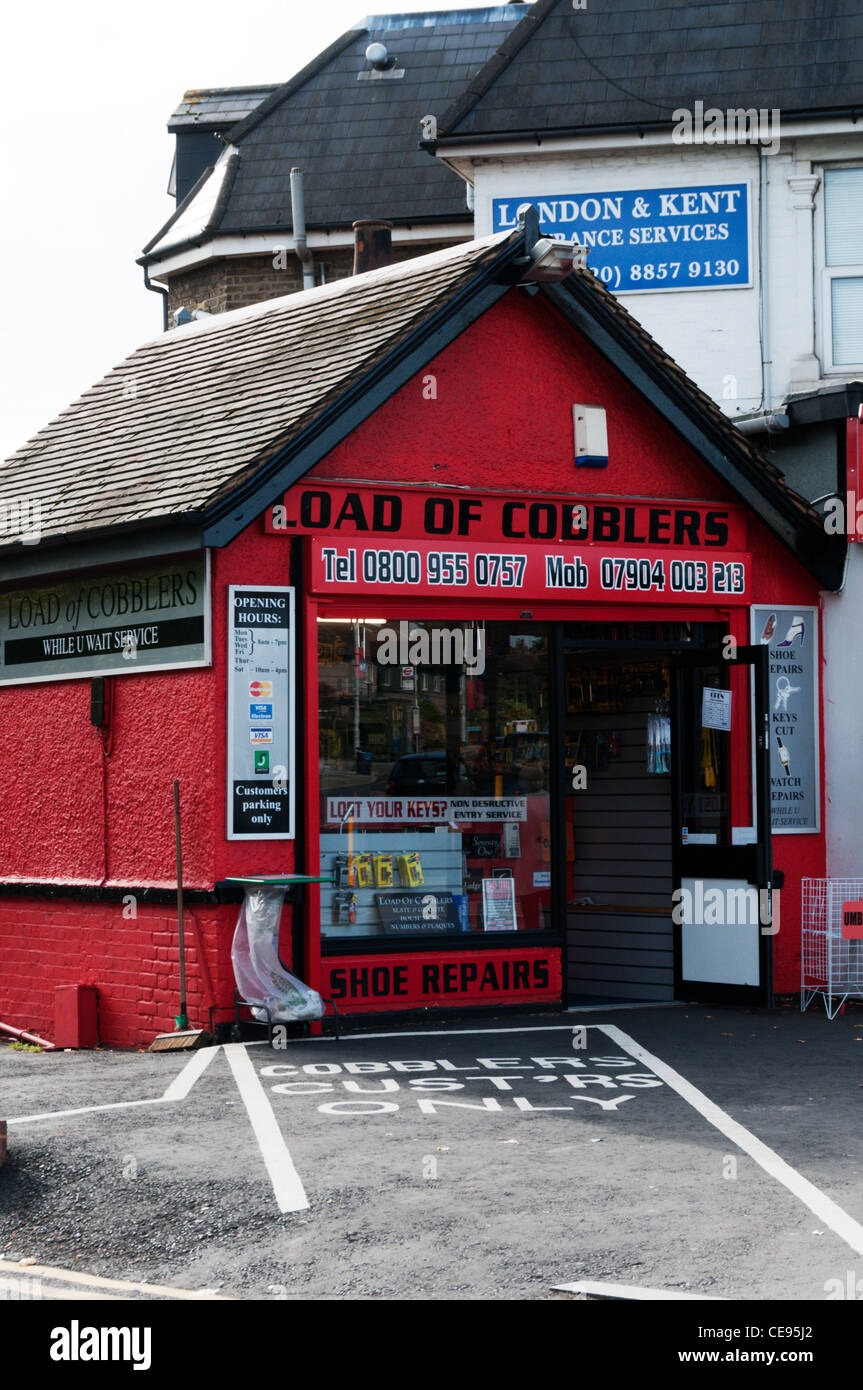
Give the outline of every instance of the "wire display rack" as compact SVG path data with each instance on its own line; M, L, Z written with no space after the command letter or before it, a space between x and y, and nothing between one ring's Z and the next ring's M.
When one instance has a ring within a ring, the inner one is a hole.
M842 903L863 901L863 878L845 879L803 878L802 883L801 1011L805 1011L816 995L822 995L828 1018L832 1020L850 997L863 999L863 940L843 937Z

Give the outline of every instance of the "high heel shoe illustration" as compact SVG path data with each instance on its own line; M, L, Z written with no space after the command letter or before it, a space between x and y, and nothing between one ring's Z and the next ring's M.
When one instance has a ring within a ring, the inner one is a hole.
M764 626L760 639L760 643L764 645L768 644L774 633L776 625L776 613L771 613Z
M779 647L789 647L795 644L798 638L802 645L805 632L805 624L803 619L799 616L795 615L786 635L783 641L776 644Z

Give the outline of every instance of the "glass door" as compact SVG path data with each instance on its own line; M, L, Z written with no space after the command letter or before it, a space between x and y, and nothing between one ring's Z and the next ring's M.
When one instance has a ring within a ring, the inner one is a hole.
M769 777L768 652L760 646L739 647L728 657L720 648L676 654L672 659L671 724L673 911L676 998L710 1001L770 1004L774 902L770 828Z

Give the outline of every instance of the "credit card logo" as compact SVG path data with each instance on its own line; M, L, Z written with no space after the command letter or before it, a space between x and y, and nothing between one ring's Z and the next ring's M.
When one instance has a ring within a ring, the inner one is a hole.
M272 695L272 683L269 681L252 681L249 686L249 694L251 698L255 700L262 699L269 699Z
M272 744L273 740L273 731L271 727L250 728L250 743L254 745Z
M261 720L272 721L273 715L273 705L270 703L252 703L250 706L250 721L256 721Z

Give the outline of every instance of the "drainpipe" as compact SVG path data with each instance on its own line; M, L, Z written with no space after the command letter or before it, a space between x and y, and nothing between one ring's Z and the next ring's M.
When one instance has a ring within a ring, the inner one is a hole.
M162 310L163 324L163 331L168 331L169 326L168 317L168 304L169 292L167 288L161 285L156 284L151 281L146 267L144 267L144 281L146 289L158 293L163 296Z
M16 1028L4 1023L0 1023L0 1032L12 1036L21 1041L39 1046L46 1050L57 1050L55 1044L48 1041L32 1033Z
M764 433L772 434L779 433L788 429L790 425L790 418L786 412L771 412L739 420L733 419L732 421L740 432L746 435Z
M768 167L767 158L763 150L759 150L760 165L759 222L760 241L759 248L759 263L761 290L760 301L762 364L762 406L765 412L770 412L772 403L771 359L768 274L768 212L767 207L768 185Z
M295 252L301 264L303 273L303 290L315 288L315 275L313 258L307 243L302 170L295 166L290 173L290 185L292 218Z

